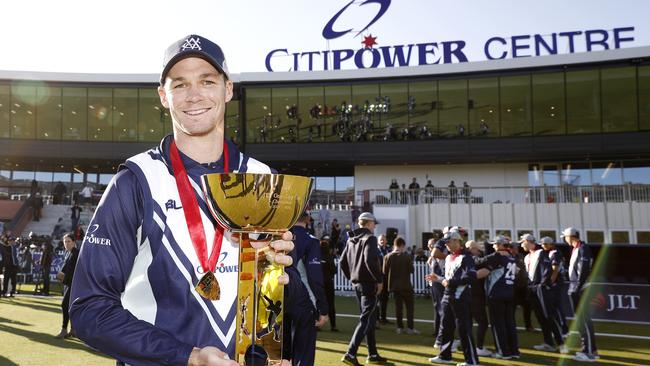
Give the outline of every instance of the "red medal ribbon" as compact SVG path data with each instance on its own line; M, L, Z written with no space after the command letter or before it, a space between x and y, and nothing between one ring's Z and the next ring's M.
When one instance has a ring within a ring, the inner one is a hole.
M173 171L177 185L189 233L197 256L205 273L213 271L216 265L221 249L223 238L224 228L217 224L214 237L213 245L213 249L208 259L206 237L196 194L190 183L187 173L174 140L171 141L170 148L170 154ZM226 142L224 141L223 151L224 161L224 172L229 172L229 155Z

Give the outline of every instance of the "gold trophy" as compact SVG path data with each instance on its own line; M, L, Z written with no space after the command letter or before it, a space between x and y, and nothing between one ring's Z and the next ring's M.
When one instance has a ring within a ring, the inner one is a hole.
M281 365L283 319L284 287L278 284L278 277L284 273L284 268L271 260L272 253L267 245L253 247L250 241L266 241L287 231L294 225L307 204L313 185L313 178L279 174L234 173L205 174L201 178L203 191L210 210L220 225L234 233L240 233L240 245L238 269L239 281L237 295L237 310L235 336L235 360L241 365L252 366Z

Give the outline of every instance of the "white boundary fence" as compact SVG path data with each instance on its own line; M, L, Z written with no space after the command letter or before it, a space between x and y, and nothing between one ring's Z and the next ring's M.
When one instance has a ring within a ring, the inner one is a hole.
M424 276L430 271L426 262L414 261L414 272L411 276L411 282L413 286L415 294L427 294L428 292L427 284ZM338 259L334 259L337 266L337 273L334 278L334 288L338 291L354 291L353 287L350 281L346 278L338 264Z

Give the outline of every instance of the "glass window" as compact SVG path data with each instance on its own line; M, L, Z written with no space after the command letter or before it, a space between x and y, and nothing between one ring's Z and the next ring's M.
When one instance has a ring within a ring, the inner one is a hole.
M490 240L490 231L485 229L481 230L481 229L477 230L474 230L474 240L479 241L486 241Z
M385 122L390 124L397 128L387 117L390 107L390 96L386 101L386 97L380 94L378 84L368 84L364 85L352 85L352 116L345 119L338 126L339 134L345 141L364 141L369 139L372 132L372 127L382 130Z
M271 115L271 88L246 88L246 104L247 142L260 143L270 142L269 133L272 128Z
M294 87L286 88L273 88L272 93L271 107L272 113L271 119L273 128L271 129L269 135L272 142L296 142L297 112L298 107L297 102L297 89Z
M650 184L650 161L626 161L622 164L624 165L623 169L624 181L625 183L640 184Z
M322 87L302 87L298 89L298 107L299 123L298 127L299 131L298 136L298 141L305 142L320 141L324 140L326 132L323 124L324 122L323 112L324 104L324 91Z
M382 124L380 125L385 127L386 123L390 123L397 131L400 138L410 140L419 139L418 127L409 125L408 104L408 85L405 83L384 83L380 85L381 95L383 112L381 115Z
M11 129L10 128L11 103L10 86L8 85L0 85L0 138L9 138Z
M55 139L57 140L61 138L61 120L62 114L61 88L43 86L39 86L36 91L38 100L37 109L37 139Z
M560 183L558 172L558 166L554 164L552 165L544 165L543 168L543 184L549 186L558 186Z
M602 98L603 124L603 132L633 131L637 130L637 106L636 83L636 67L621 67L619 68L607 68L601 70Z
M38 183L39 189L42 195L46 195L51 194L53 186L52 184L53 180L53 172L49 171L35 171L35 178ZM43 166L38 168L43 169Z
M112 116L113 111L112 100L112 89L108 88L88 88L88 140L107 141L113 140L113 130L112 125L113 121Z
M499 105L498 78L482 78L478 79L469 79L469 99L468 103L469 113L469 135L481 137L494 137L498 136L500 130Z
M531 134L532 127L531 118L531 92L530 87L531 79L530 75L523 75L519 76L500 77L501 127L501 136L505 137L510 136L526 136Z
M21 181L25 183L29 183L33 180L35 179L35 172L33 171L13 170L13 180L16 181Z
M438 82L439 94L439 135L442 137L461 137L467 135L468 121L468 106L467 83L465 78L460 80L441 80Z
M87 140L87 118L89 109L87 99L87 88L79 88L65 87L62 91L62 138L65 140Z
M540 230L539 235L540 239L544 237L548 237L552 238L554 242L557 242L556 230Z
M496 232L496 236L502 235L512 239L512 234L511 230L505 229L497 229Z
M565 105L564 84L564 73L545 73L543 74L533 74L533 126L535 135L562 135L566 133Z
M165 115L165 108L161 105L159 96L155 88L140 88L138 91L139 95L138 102L138 140L156 142L162 139L164 132L164 126L167 122Z
M115 88L113 91L113 114L112 114L114 127L113 136L113 141L137 141L138 103L138 89L134 88Z
M354 202L354 176L344 176L342 177L335 177L336 199L337 203L347 204L353 202Z
M437 94L437 83L434 81L423 81L421 82L413 82L409 83L409 91L408 106L410 125L419 128L421 139L429 139L433 135L438 133L438 116L437 112L439 106Z
M99 174L99 183L103 185L108 185L113 177L115 175L113 174Z
M240 132L240 123L239 108L240 104L239 100L232 100L226 104L226 109L224 121L225 123L225 131L226 137L231 139L235 144L239 144L240 140L239 134Z
M629 244L630 242L629 232L627 231L612 231L611 233L612 239L612 243L615 244Z
M351 112L351 89L350 85L340 85L338 86L329 86L325 87L325 105L323 114L326 116L325 131L326 141L341 141L341 137L339 133L341 125Z
M602 231L595 231L589 230L586 232L587 236L587 243L601 243L599 244L605 243L604 236L604 232Z
M0 179L3 180L9 180L11 172L8 170L0 170Z
M567 112L567 132L570 134L593 133L597 133L601 132L601 114L599 76L598 70L586 70L582 71L574 71L566 73Z
M591 171L590 167L588 163L562 163L561 183L565 185L582 186L591 185Z
M638 231L636 234L636 243L639 244L650 244L650 231Z
M592 163L592 175L594 184L607 185L619 185L623 183L622 170L619 162L611 162L607 163Z
M35 139L35 117L36 93L36 88L35 86L23 83L12 84L11 93L11 117L12 137L22 139Z
M529 164L528 175L528 184L531 186L538 186L542 185L541 178L540 168L538 164L531 164L530 166Z
M638 82L639 104L639 112L640 114L639 118L640 130L650 130L650 65L648 66L638 66Z

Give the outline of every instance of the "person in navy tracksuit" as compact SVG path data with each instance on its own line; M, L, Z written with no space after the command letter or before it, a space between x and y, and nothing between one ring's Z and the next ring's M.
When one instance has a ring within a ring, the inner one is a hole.
M567 289L565 286L566 271L562 252L556 249L553 239L547 236L540 239L540 243L542 247L548 254L552 271L550 277L549 286L553 292L551 308L552 318L555 327L559 327L564 339L568 336L569 329L566 321L566 317L562 305L563 301L567 296Z
M435 348L438 348L442 344L440 332L440 327L442 316L442 308L441 304L444 292L444 286L442 286L441 281L428 281L431 293L432 302L434 313L434 330L433 334L435 339ZM431 273L441 278L444 277L444 259L447 254L447 250L443 244L439 244L439 241L435 239L429 239L428 244L431 253L427 263ZM442 256L442 259L438 258Z
M432 363L448 364L452 362L452 343L455 329L458 329L465 360L465 362L457 365L479 365L479 358L476 352L476 346L472 334L471 307L471 287L476 278L476 273L473 259L470 253L464 249L461 243L462 237L458 231L449 231L443 239L450 253L445 260L445 276L441 282L445 289L442 304L444 314L441 325L442 339L441 351L439 355L428 360ZM427 279L434 280L441 280L438 276L428 274Z
M533 347L537 350L546 351L556 351L556 343L559 348L560 353L564 354L568 353L568 349L564 342L561 332L561 328L555 325L552 317L555 312L552 308L554 291L550 288L551 262L547 253L537 244L535 238L530 234L523 234L519 241L524 249L528 253L524 259L524 261L529 280L529 290L532 300L533 308L542 328L544 343Z
M493 334L497 351L495 358L505 359L520 358L515 320L514 289L517 266L515 259L510 252L511 243L508 237L498 236L491 242L495 251L490 255L476 259L477 277L486 276L486 291L488 307Z
M285 311L285 324L292 324L289 328L291 332L291 353L289 358L283 356L284 359L292 360L292 364L296 366L305 366L314 364L316 345L317 329L324 325L328 318L328 305L325 294L321 257L320 241L306 230L311 216L306 212L301 215L291 231L294 235L295 249L289 253L293 260L293 266L299 274L300 285L304 286L311 301L292 301L290 306Z
M582 346L582 351L576 353L574 360L588 362L593 362L599 358L596 345L593 325L589 311L589 306L580 303L582 297L590 275L593 258L589 248L580 238L579 231L571 227L564 230L562 234L563 240L573 247L569 265L568 275L569 279L569 289L568 291L575 315L577 326L581 336Z

